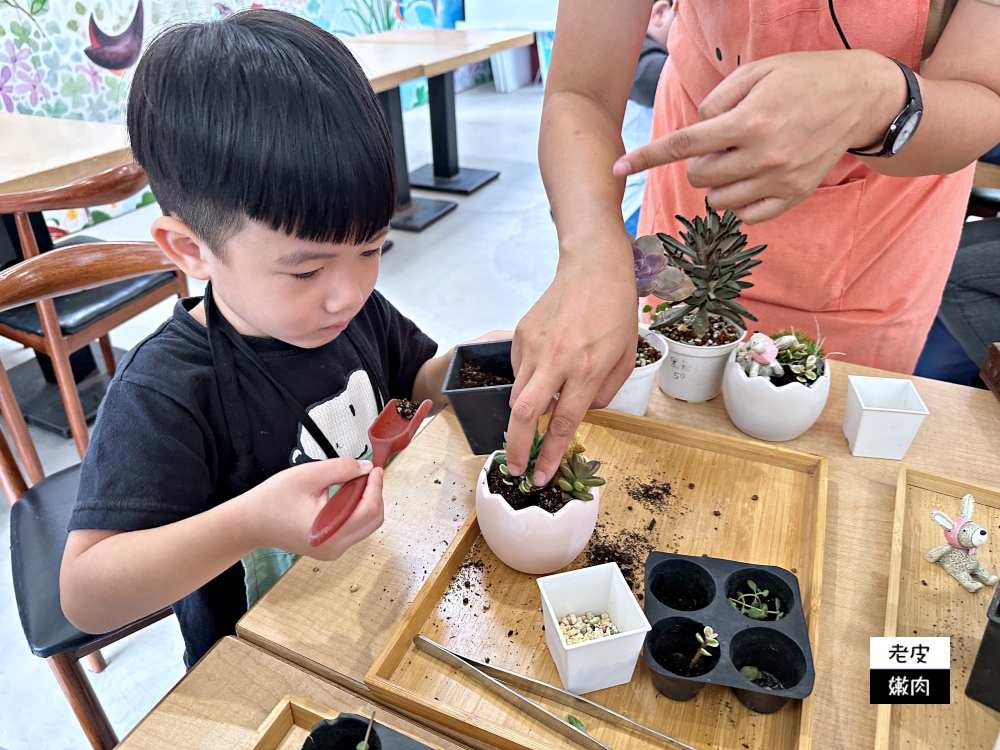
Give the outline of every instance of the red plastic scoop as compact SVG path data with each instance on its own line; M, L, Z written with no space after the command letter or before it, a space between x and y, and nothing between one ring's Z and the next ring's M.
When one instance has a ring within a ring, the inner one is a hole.
M372 462L374 466L385 467L392 455L402 451L411 441L421 423L433 405L432 400L424 400L417 409L412 419L406 419L397 411L397 399L391 399L367 431L372 449ZM320 511L312 526L309 540L312 547L320 546L341 529L358 505L367 482L367 475L363 475L343 484Z

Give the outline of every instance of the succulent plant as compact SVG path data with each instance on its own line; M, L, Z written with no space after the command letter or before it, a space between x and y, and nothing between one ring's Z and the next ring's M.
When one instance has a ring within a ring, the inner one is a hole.
M601 464L597 460L586 461L581 454L577 453L560 463L559 472L554 479L554 483L569 497L585 501L589 501L594 499L591 488L604 485L606 480L595 475Z
M688 670L689 675L702 656L709 656L713 655L706 649L711 648L718 648L720 644L717 638L717 634L711 626L705 625L703 632L696 632L695 637L699 644L698 649L695 654L689 665Z
M810 385L822 375L825 369L825 352L822 346L822 340L814 340L800 333L782 332L776 335L775 344L779 351L778 362L788 368L796 377L797 381L806 385Z
M755 257L767 247L760 245L747 249L747 236L739 230L742 223L732 211L727 211L720 217L706 201L706 217L695 217L693 222L681 216L675 217L688 231L680 233L681 241L662 233L656 235L671 266L683 271L693 284L694 289L681 303L671 306L659 305L650 328L658 330L669 327L694 313L693 329L698 338L706 335L709 329L709 314L716 314L745 329L745 319L756 321L756 317L736 301L743 290L752 287L751 283L743 280L761 261Z
M655 235L646 235L634 240L632 245L637 291L641 298L652 294L664 300L675 302L687 299L695 290L695 286L683 271L671 265L664 251L662 243Z
M800 333L781 332L772 338L760 333L755 333L737 349L736 360L741 366L748 377L784 378L787 369L795 376L795 380L810 387L825 371L825 352L820 341L811 339Z
M775 620L781 619L785 614L781 609L780 599L774 597L774 610L769 609L766 598L769 594L768 589L761 589L751 580L747 580L747 585L751 593L741 593L737 592L737 596L728 598L731 606L745 616L757 620L763 620L769 615L774 615Z
M504 433L503 451L497 454L494 460L499 465L499 469L503 477L503 482L509 486L517 485L522 494L528 494L538 488L533 484L531 478L534 474L534 467L544 441L544 436L536 429L529 455L527 466L523 474L517 477L512 476L507 466L507 432Z

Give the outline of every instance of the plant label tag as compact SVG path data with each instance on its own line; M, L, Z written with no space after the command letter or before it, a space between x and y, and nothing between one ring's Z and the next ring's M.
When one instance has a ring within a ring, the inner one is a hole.
M870 704L950 704L950 637L871 637L870 642Z

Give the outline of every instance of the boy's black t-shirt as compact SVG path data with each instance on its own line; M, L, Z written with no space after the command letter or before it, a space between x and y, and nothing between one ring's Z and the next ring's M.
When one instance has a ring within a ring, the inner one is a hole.
M82 468L79 492L68 529L138 530L166 525L196 515L231 498L224 479L235 463L205 328L188 313L201 299L178 300L172 317L126 356L108 387ZM275 340L245 337L273 375L297 399L342 456L360 457L368 450L367 429L378 414L375 396L361 358L345 334L317 349L303 349ZM234 352L239 384L252 428L254 466L266 478L294 464L324 458L323 453L264 375L240 353ZM356 341L367 344L369 361L381 369L390 397L410 397L418 369L435 353L437 345L375 291L350 325ZM247 610L243 568L239 562L174 606L186 645L185 663L191 667L220 637L235 633L235 623Z

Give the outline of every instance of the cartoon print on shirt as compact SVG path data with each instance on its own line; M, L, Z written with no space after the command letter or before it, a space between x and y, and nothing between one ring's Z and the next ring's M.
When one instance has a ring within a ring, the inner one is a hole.
M367 431L379 413L369 378L363 369L352 371L343 392L308 407L307 412L322 432L329 439L339 456L361 458L369 451ZM291 451L290 464L295 465L326 458L320 446L303 426L299 424L297 446Z

